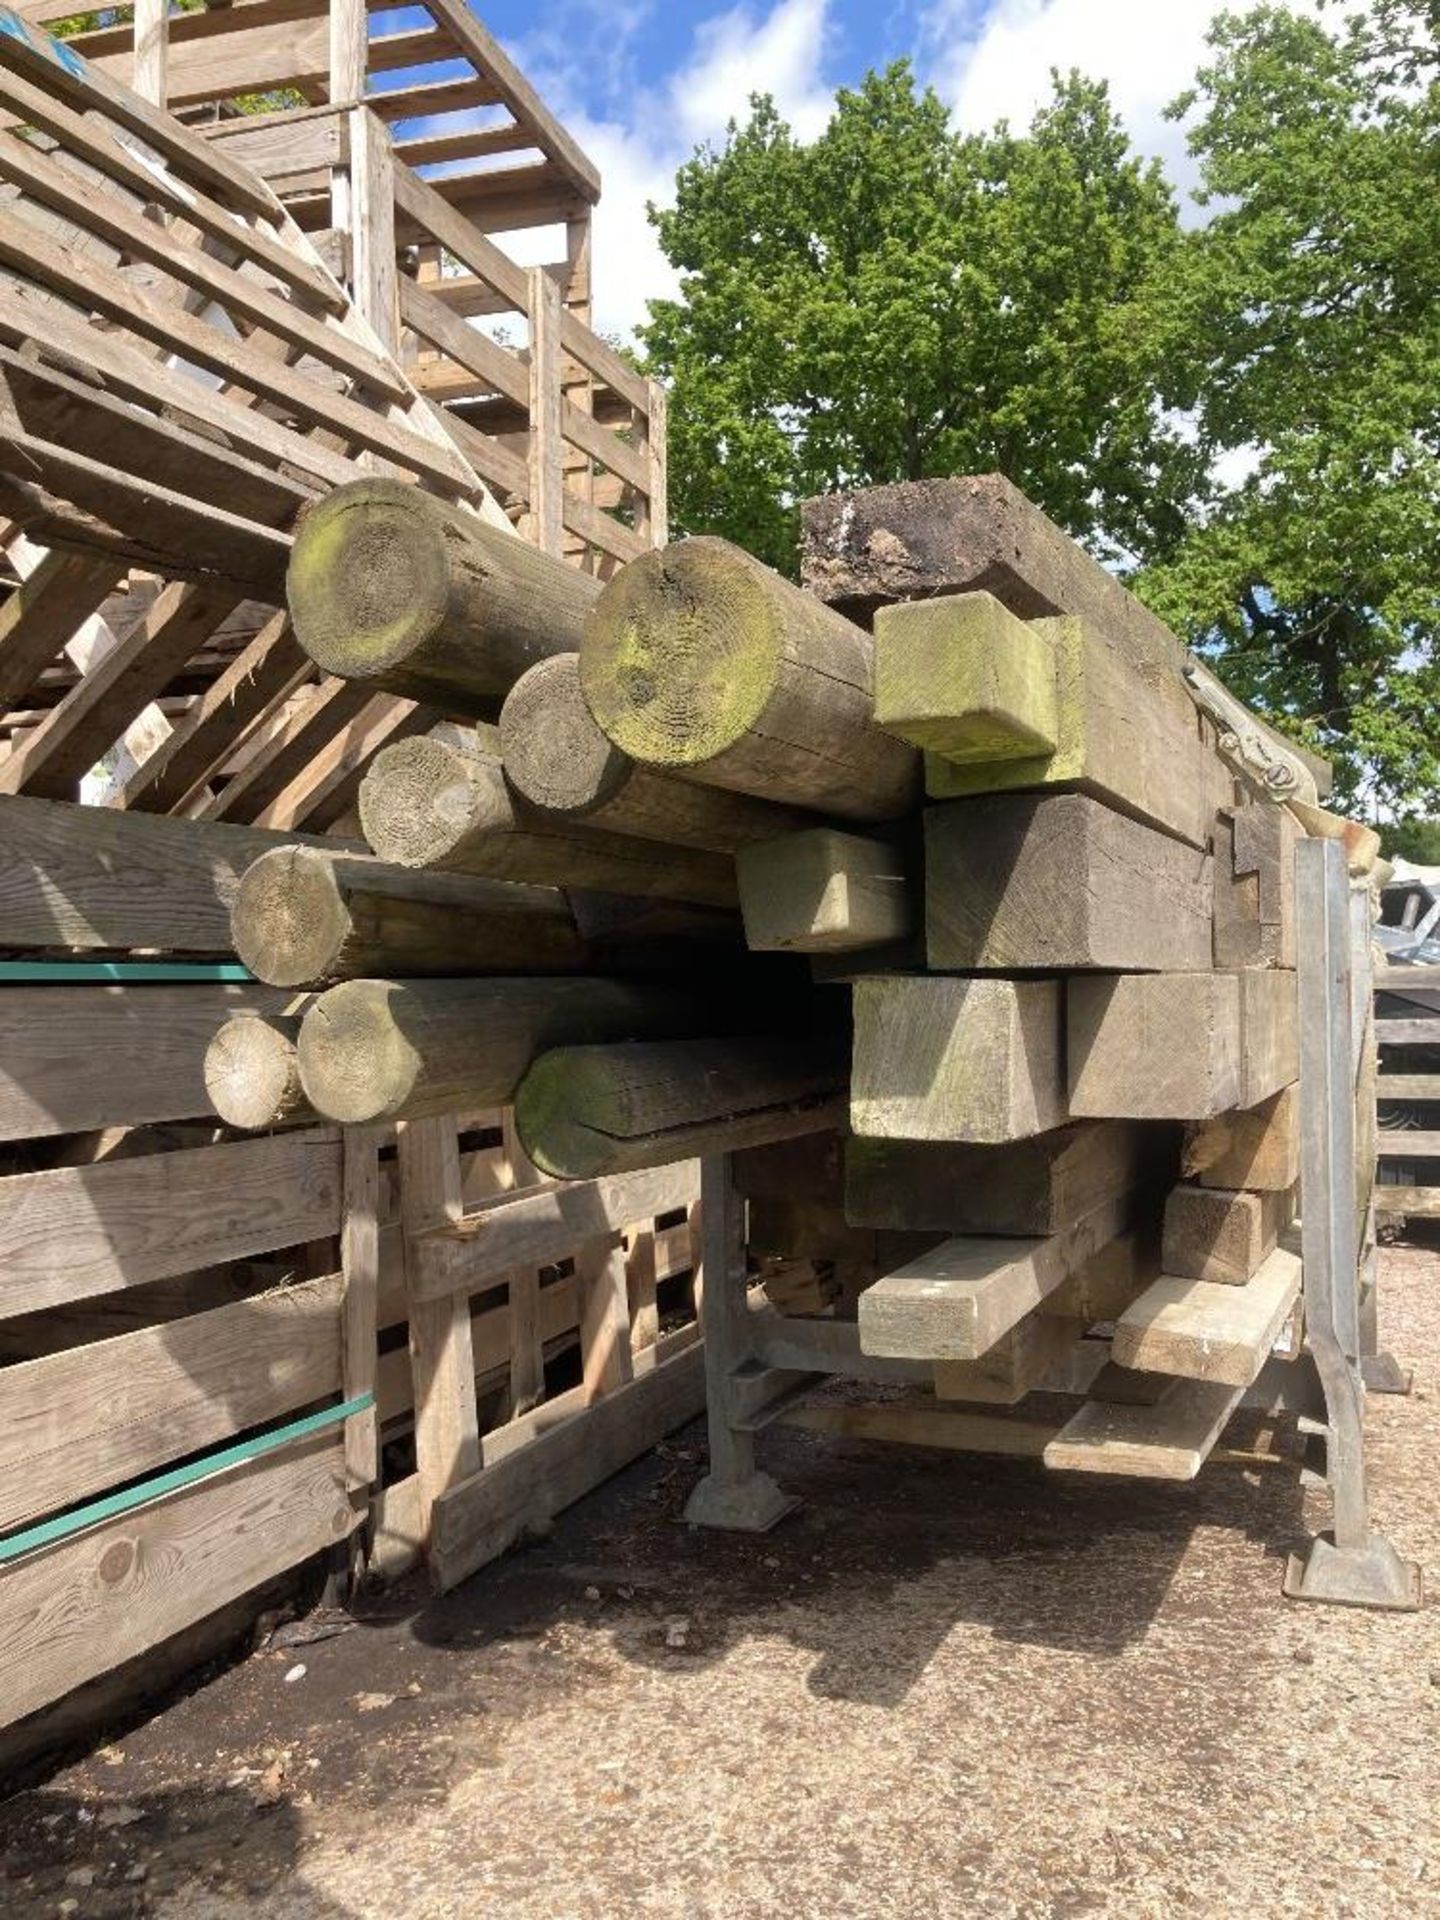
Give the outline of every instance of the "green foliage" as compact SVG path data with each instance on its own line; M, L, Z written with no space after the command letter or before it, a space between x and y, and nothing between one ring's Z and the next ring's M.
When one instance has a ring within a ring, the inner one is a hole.
M827 131L803 147L763 95L719 150L703 147L678 173L674 207L650 213L667 257L682 273L680 298L654 302L643 336L652 368L670 380L671 513L683 530L725 533L785 570L794 568L796 501L829 488L999 468L1097 552L1163 554L1175 546L1198 471L1194 449L1162 422L1154 400L1160 371L1146 309L1150 287L1183 245L1172 198L1157 169L1135 160L1102 88L1070 75L1026 134L956 135L941 102L900 63L839 94Z
M1268 6L1216 25L1212 60L1176 111L1194 113L1190 147L1200 160L1212 218L1188 238L1154 302L1170 376L1168 399L1191 412L1206 459L1238 456L1252 470L1232 486L1213 488L1186 540L1143 573L1138 590L1212 659L1231 687L1336 761L1341 795L1373 811L1430 812L1440 797L1440 662L1440 285L1440 5L1378 0L1367 13L1327 26Z
M1413 817L1385 823L1380 829L1383 853L1387 859L1402 858L1421 866L1440 866L1440 819Z

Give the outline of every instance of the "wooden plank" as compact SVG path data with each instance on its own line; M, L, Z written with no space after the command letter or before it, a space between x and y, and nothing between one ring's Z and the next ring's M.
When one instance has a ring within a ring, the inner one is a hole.
M410 1354L414 1388L416 1457L423 1513L432 1516L439 1497L480 1470L481 1460L475 1381L476 1367L468 1302L462 1294L427 1302L415 1293L410 1250L417 1235L457 1221L462 1210L455 1120L441 1117L405 1122L398 1132L401 1215L405 1238Z
M934 1367L934 1390L939 1399L1014 1407L1034 1391L1059 1390L1068 1382L1072 1357L1082 1344L1096 1361L1106 1353L1104 1342L1086 1342L1083 1323L1039 1309L1022 1317L985 1354L973 1360L938 1360ZM1052 1390L1052 1377L1063 1384Z
M925 810L925 916L927 964L941 970L1108 968L1130 972L1198 970L1211 965L1212 897L1210 857L1083 794L1016 794L960 800Z
M1198 1179L1202 1186L1232 1189L1285 1190L1294 1187L1299 1177L1299 1110L1298 1087L1292 1085L1252 1108L1231 1111L1192 1125L1187 1131L1182 1160L1182 1171L1187 1178Z
M125 565L101 556L54 551L46 554L37 568L12 589L0 610L0 712L20 705L45 667L53 661L73 634L100 606L125 576Z
M316 750L308 762L277 795L255 814L255 825L280 831L303 827L317 833L356 807L364 773L375 754L386 745L429 730L436 720L433 711L406 699L381 694L372 698L353 719Z
M1047 1235L1071 1224L1103 1199L1140 1184L1148 1160L1156 1159L1149 1134L1138 1126L1103 1122L1084 1123L1002 1146L977 1146L941 1141L891 1141L852 1135L845 1143L845 1215L850 1224L895 1230L934 1230L952 1233Z
M347 1128L342 1134L341 1276L344 1293L339 1307L339 1373L343 1400L352 1400L375 1390L380 1270L379 1222L379 1150L385 1132L377 1128ZM378 1420L374 1407L346 1419L343 1440L347 1480L352 1493L367 1489L380 1475Z
M340 1223L340 1155L336 1130L324 1129L11 1177L0 1182L0 1318L38 1311L271 1250L291 1247L336 1233Z
M529 410L529 377L523 360L456 316L435 294L406 275L401 275L398 285L401 318L404 324L497 393Z
M905 856L896 842L817 826L740 848L735 861L747 945L754 951L846 952L901 940L912 932L917 916L909 894Z
M1165 1275L1156 1281L1118 1319L1112 1344L1113 1359L1121 1365L1149 1372L1248 1388L1259 1375L1300 1296L1301 1260L1281 1248L1274 1248L1243 1287Z
M1044 1449L1044 1463L1050 1469L1186 1481L1196 1477L1246 1390L1219 1382L1179 1380L1153 1404L1111 1404L1092 1401L1083 1406Z
M140 765L117 796L116 806L133 811L179 812L204 783L205 776L230 752L259 714L279 705L314 673L313 665L296 643L287 615L279 612L268 621L225 671L195 700L164 743Z
M980 1357L1102 1248L1127 1229L1132 1209L1128 1195L1104 1201L1075 1224L1047 1238L962 1237L949 1240L872 1284L860 1297L858 1314L862 1351L884 1357L966 1361Z
M328 1434L297 1449L202 1483L182 1495L104 1525L7 1569L0 1581L0 1628L7 1650L7 1684L1 1714L10 1724L143 1651L347 1535L359 1521L345 1496L343 1450Z
M400 345L393 183L394 162L393 141L388 126L362 108L347 116L352 251L351 284L356 310L390 352L398 354ZM332 21L332 41L341 29ZM336 10L343 17L345 6Z
M883 607L875 619L875 713L884 728L954 764L1035 759L1053 754L1059 738L1056 653L1045 632L1018 619L990 594L978 593Z
M28 793L59 799L73 797L80 780L150 701L154 700L239 601L235 592L175 582L166 587L128 634L83 673L76 685L0 767L0 793Z
M179 986L12 986L5 988L6 1038L0 1057L0 1140L14 1141L114 1126L134 1126L206 1116L212 1113L202 1074L207 1046L227 1020L244 1010L277 1016L292 1002L292 994L267 988L196 983Z
M580 1332L583 1396L590 1403L628 1383L634 1376L630 1337L625 1249L607 1240L581 1249L576 1258L576 1272L580 1301Z
M1433 1131L1381 1128L1377 1135L1378 1156L1382 1159L1405 1160L1420 1158L1440 1157L1440 1132Z
M1440 989L1440 965L1434 964L1385 964L1375 967L1373 975L1374 992L1398 991L1402 993L1410 989Z
M508 300L514 311L527 314L528 292L526 272L453 209L440 193L406 166L397 163L394 173L395 209L416 223L455 259ZM385 94L370 96L371 110L385 113Z
M1440 1045L1440 1011L1427 1017L1402 1018L1380 1015L1375 1019L1375 1032L1377 1043L1381 1045Z
M696 1415L704 1404L703 1356L697 1345L669 1357L587 1409L559 1412L543 1405L511 1427L525 1429L515 1437L514 1450L441 1497L434 1506L431 1542L432 1577L443 1592L505 1551L529 1525L552 1518Z
M1215 965L1226 968L1273 966L1291 968L1296 966L1295 899L1295 848L1304 831L1289 809L1272 801L1256 800L1245 806L1220 813L1216 821L1215 858Z
M218 823L185 821L21 796L0 797L0 909L6 947L121 952L134 949L231 957L229 916L241 874L256 858L294 837Z
M82 307L270 402L291 418L335 432L351 444L385 455L426 479L465 486L468 477L459 460L409 427L354 401L177 306L167 305L141 289L137 282L43 233L36 223L0 209L0 262Z
M856 979L853 990L854 1022L851 1123L855 1133L890 1138L994 1143L1021 1139L1051 1130L1067 1121L1061 1030L1061 988L1058 982L896 976Z
M1183 1184L1175 1186L1166 1198L1161 1262L1166 1275L1222 1284L1244 1285L1259 1267L1294 1214L1294 1194L1290 1191L1246 1192Z
M0 67L0 106L14 114L18 121L50 135L65 152L96 168L147 203L158 203L231 252L241 249L283 283L301 290L320 308L337 313L344 310L347 298L335 281L293 247L275 238L265 225L253 221L239 231L233 211L202 193L198 194L180 180L141 161L115 137L103 118L79 112L18 74ZM278 210L265 193L268 214L272 219ZM162 125L177 124L163 114Z
M1376 1080L1377 1098L1381 1101L1440 1101L1440 1074L1409 1074L1381 1073Z
M274 733L198 811L195 818L210 821L255 821L305 770L314 756L336 733L354 723L374 698L373 684L326 676L278 727Z
M0 129L0 177L11 182L28 198L75 222L80 231L104 239L128 259L148 260L177 282L214 302L234 317L241 317L345 374L392 402L407 403L412 391L396 367L294 302L276 295L262 281L173 236L166 227L145 217L119 195L95 191L30 143Z
M582 500L567 488L562 495L562 520L565 528L612 557L624 561L637 558L651 550L647 541L610 515Z
M1018 1458L1040 1458L1057 1431L1057 1423L966 1412L923 1401L912 1404L888 1401L879 1403L802 1407L783 1415L781 1424L843 1439L868 1440Z
M881 604L938 594L986 590L1025 620L1070 614L1095 626L1145 680L1178 682L1185 657L1181 644L1156 614L1127 590L1117 576L1071 539L1002 474L995 473L871 487L802 502L801 581L813 592L857 618L868 619ZM1323 797L1330 790L1329 764L1305 754Z
M1420 1218L1440 1217L1440 1187L1393 1186L1381 1184L1374 1189L1375 1204L1378 1213Z
M341 1279L334 1275L0 1369L0 1529L21 1525L325 1398L340 1387Z
M560 427L561 386L559 332L561 307L559 287L541 266L528 270L527 301L529 316L529 538L544 552L560 555L563 543L562 496L564 492L563 451Z
M1072 978L1065 984L1070 1113L1074 1116L1199 1120L1240 1105L1242 1080L1239 975L1209 973L1176 973L1156 975L1097 975Z
M414 1298L434 1300L474 1291L497 1281L511 1268L538 1268L569 1256L578 1245L620 1233L629 1221L652 1218L691 1203L699 1192L699 1162L691 1161L591 1181L558 1183L502 1201L464 1217L453 1226L420 1233L410 1247L410 1282Z

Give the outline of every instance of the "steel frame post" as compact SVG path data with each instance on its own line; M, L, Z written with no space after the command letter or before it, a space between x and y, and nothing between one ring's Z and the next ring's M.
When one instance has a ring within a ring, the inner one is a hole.
M710 1468L689 1498L684 1516L689 1522L733 1531L762 1532L773 1526L799 1503L755 1466L754 1432L738 1424L733 1376L755 1358L747 1299L747 1222L745 1202L736 1189L729 1154L701 1160L702 1259L701 1324L704 1338Z
M1283 1589L1289 1597L1393 1609L1413 1609L1421 1603L1421 1573L1370 1527L1364 1460L1360 1298L1361 1248L1357 1220L1356 1096L1357 1062L1356 989L1368 981L1368 926L1359 952L1344 849L1336 840L1306 838L1296 852L1300 1074L1303 1284L1307 1342L1327 1403L1326 1476L1333 1502L1333 1532L1316 1536L1306 1558L1291 1557ZM1357 981L1357 964L1367 977Z

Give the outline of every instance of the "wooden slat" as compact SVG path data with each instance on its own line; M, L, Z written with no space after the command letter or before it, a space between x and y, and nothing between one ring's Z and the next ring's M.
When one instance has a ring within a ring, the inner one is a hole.
M591 506L566 488L562 497L562 517L565 527L602 551L624 562L634 558L649 550L649 542L599 509Z
M1376 1080L1376 1094L1379 1101L1440 1101L1440 1074L1409 1074L1381 1073Z
M404 425L313 382L302 373L176 307L153 298L133 280L43 233L35 223L0 209L0 259L8 267L170 351L271 402L294 417L342 435L352 443L394 459L422 475L448 484L465 483L468 478L458 460Z
M353 719L316 750L302 770L255 817L256 825L277 830L304 828L319 832L357 805L360 785L370 761L382 747L433 726L436 715L412 701L386 695L374 696Z
M345 1496L343 1449L327 1434L302 1447L206 1482L168 1502L113 1521L8 1569L0 1577L0 1637L6 1648L7 1681L0 1716L8 1724L140 1653L346 1535L359 1523Z
M201 249L175 239L165 227L132 210L121 196L90 190L33 145L0 130L0 175L37 201L75 221L84 231L101 236L129 258L149 260L181 283L217 302L233 316L240 316L343 371L393 402L407 402L410 390L396 368L295 304L275 295L259 280L217 261Z
M413 279L402 275L399 284L400 309L402 322L486 385L522 407L529 407L529 384L525 366L521 359L463 321ZM424 391L424 381L417 373L416 382Z
M1243 1286L1162 1276L1126 1309L1116 1324L1111 1353L1117 1364L1147 1372L1249 1387L1261 1372L1300 1294L1301 1266L1298 1257L1277 1246Z
M1377 1136L1378 1158L1385 1159L1440 1158L1440 1131L1381 1129Z
M503 495L522 502L528 500L529 476L525 461L513 454L497 440L475 428L459 413L451 412L446 415L448 428L477 473Z
M514 311L527 314L527 287L525 270L514 263L503 251L453 209L438 191L401 163L395 167L395 198L397 211L416 223L452 256L509 301ZM373 110L382 111L385 95L373 95L368 103Z
M533 131L514 119L501 125L449 133L433 133L414 136L397 142L396 157L411 167L451 163L462 160L523 151L537 145Z
M340 1224L340 1149L337 1129L314 1130L9 1178L0 1182L0 1317L35 1312L220 1263L315 1240L338 1232Z
M53 39L41 29L33 29L27 42L7 35L0 44L0 65L80 110L96 111L138 136L182 173L241 208L265 218L274 218L280 211L277 201L254 175L229 161L163 109L155 107L88 61L78 73L60 62L52 50Z
M47 554L38 567L11 592L0 611L0 711L16 706L31 689L40 672L53 661L79 626L101 606L124 575L125 567L105 558L56 551Z
M1245 1388L1210 1381L1178 1380L1152 1404L1088 1401L1045 1448L1044 1463L1050 1469L1185 1481L1195 1478L1245 1394Z
M350 1400L374 1391L376 1378L380 1256L378 1219L379 1199L379 1149L384 1133L378 1128L346 1128L342 1138L343 1169L341 1243L343 1298L341 1307L339 1355L343 1399ZM378 1417L374 1407L346 1421L344 1443L348 1482L353 1491L367 1488L379 1476Z
M430 1562L433 1581L442 1592L502 1553L531 1524L548 1520L693 1417L704 1402L703 1360L697 1345L671 1356L584 1410L557 1411L545 1406L500 1431L514 1449L441 1496L433 1507Z
M134 949L232 957L228 913L243 869L287 837L254 829L179 821L25 797L0 798L0 917L6 947L121 952Z
M322 681L305 703L197 816L213 820L251 821L276 800L332 736L355 721L374 697L373 689L365 682L331 678Z
M296 642L286 614L276 614L207 690L197 698L165 742L133 774L118 797L118 805L131 810L179 811L207 774L237 742L254 719L273 704L279 704L311 676L314 667Z
M1379 1213L1419 1217L1440 1217L1440 1187L1393 1186L1381 1184L1374 1188L1374 1202Z
M366 97L366 106L387 122L428 121L440 116L499 104L498 94L492 82L482 77L463 76L371 91Z
M568 442L602 464L630 486L643 492L648 489L650 477L648 460L643 453L628 445L613 432L568 400L562 398L560 416L561 431Z
M110 652L85 672L78 683L0 767L0 793L29 793L56 798L70 798L81 778L150 701L158 697L176 673L238 603L235 593L175 582L164 589L147 613Z
M1385 1016L1377 1017L1374 1023L1376 1040L1380 1045L1393 1044L1424 1044L1440 1046L1440 1008L1429 1017L1399 1018Z
M334 1275L0 1370L0 1528L15 1527L327 1397L340 1387L341 1276Z
M1440 989L1440 964L1397 965L1377 965L1373 975L1373 985L1376 992L1394 991L1403 993L1410 989Z
M692 1161L584 1182L562 1182L519 1195L461 1219L457 1224L419 1234L411 1246L410 1273L414 1298L434 1300L476 1291L517 1267L539 1267L569 1256L577 1246L619 1234L628 1222L652 1218L693 1202L699 1191L698 1162Z
M175 985L5 987L6 1040L0 1051L0 1140L13 1141L118 1126L133 1126L208 1116L212 1113L202 1074L206 1047L226 1020L243 1011L280 1015L295 997L282 989L200 984Z

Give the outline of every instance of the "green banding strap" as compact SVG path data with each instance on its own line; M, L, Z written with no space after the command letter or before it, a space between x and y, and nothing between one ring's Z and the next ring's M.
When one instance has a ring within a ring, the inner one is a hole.
M0 961L0 982L43 982L72 984L96 982L126 984L190 981L253 984L254 976L239 962L207 963L194 962L26 961Z
M239 1443L211 1452L185 1465L148 1478L127 1489L93 1500L74 1510L0 1539L0 1565L96 1525L157 1501L200 1480L254 1460L373 1408L376 1399L371 1390L336 1405L272 1428Z

